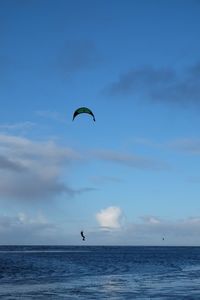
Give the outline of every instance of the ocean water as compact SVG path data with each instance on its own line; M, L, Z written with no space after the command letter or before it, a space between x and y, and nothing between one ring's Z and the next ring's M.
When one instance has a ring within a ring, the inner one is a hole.
M123 300L132 299L200 299L200 247L145 247L75 246L0 246L0 299L4 300L27 299L33 299L37 300L44 299L119 299Z

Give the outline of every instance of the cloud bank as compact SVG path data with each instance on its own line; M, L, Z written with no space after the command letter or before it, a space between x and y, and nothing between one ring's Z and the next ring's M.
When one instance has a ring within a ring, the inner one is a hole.
M96 218L98 223L103 227L107 228L106 225L111 229L121 228L117 231L109 230L107 234L102 231L96 232L96 244L121 245L146 245L150 246L157 245L178 245L183 246L196 245L200 245L199 237L200 227L200 217L198 216L189 217L184 219L171 220L163 219L159 217L153 215L143 216L136 220L128 223L127 219L125 224L123 221L123 226L120 225L121 211L120 207L115 207L115 209L109 207L97 213Z
M152 215L142 216L137 220L130 222L124 222L122 210L119 206L110 206L99 211L96 215L96 220L100 226L100 228L91 231L88 227L86 231L88 245L146 245L150 246L159 245L166 246L164 245L193 246L200 246L199 236L200 228L200 216L195 216L177 220L168 220ZM33 244L42 245L46 244L59 245L63 244L74 245L82 243L78 232L71 232L71 228L67 228L61 224L57 224L50 221L41 213L31 216L23 212L20 212L14 216L0 215L0 226L1 244ZM123 227L122 224L122 218L123 220Z
M7 245L12 244L10 245L23 244L43 244L47 243L47 244L52 242L56 243L56 236L59 237L59 231L56 225L50 222L44 215L40 213L32 217L31 217L23 212L20 212L16 215L12 216L0 215L0 224L1 244Z
M32 141L26 138L0 134L0 198L27 199L45 198L57 196L62 193L66 193L69 197L81 192L81 188L76 190L61 181L62 172L68 168L68 170L71 163L80 160L80 155L71 149L57 145L52 141L41 142L37 141Z

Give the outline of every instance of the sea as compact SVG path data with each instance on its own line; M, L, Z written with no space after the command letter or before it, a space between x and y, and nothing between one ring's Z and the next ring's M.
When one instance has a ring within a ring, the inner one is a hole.
M48 299L87 299L118 299L122 300L131 299L200 299L200 247L169 247L129 246L85 246L0 246L0 299L4 300L27 299L33 299L37 300Z

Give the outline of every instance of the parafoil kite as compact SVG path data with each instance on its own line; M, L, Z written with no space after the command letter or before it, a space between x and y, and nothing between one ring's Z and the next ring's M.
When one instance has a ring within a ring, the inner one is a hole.
M74 120L76 116L82 113L86 113L91 115L92 116L94 121L95 121L95 117L93 113L89 108L85 107L81 107L77 109L76 109L73 115L73 120Z

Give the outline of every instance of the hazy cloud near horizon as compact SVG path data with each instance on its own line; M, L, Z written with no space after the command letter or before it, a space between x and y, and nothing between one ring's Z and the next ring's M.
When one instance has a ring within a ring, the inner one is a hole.
M199 239L200 221L200 216L195 216L182 219L169 220L153 215L148 215L142 216L132 221L125 218L124 213L120 207L116 206L109 206L98 211L95 216L96 220L100 227L92 230L88 227L85 231L88 245L153 245L180 245L184 246L195 245L200 245ZM50 244L66 244L70 245L79 244L82 243L78 233L74 229L72 233L64 226L48 219L42 213L38 213L33 216L23 212L20 212L15 215L9 216L0 214L0 224L1 244L35 244L39 245Z
M102 227L102 229L107 229L107 235L104 230L97 232L96 236L96 240L98 244L104 243L112 245L112 244L121 245L189 245L200 245L199 239L200 221L200 217L196 216L181 219L177 219L171 220L152 215L147 215L139 217L135 220L131 220L123 219L123 227L120 222L122 214L122 211L120 207L107 207L109 208L102 209L96 216L98 222ZM94 233L94 232L90 234L92 239Z
M49 221L42 213L36 214L33 218L23 212L19 212L19 213L13 216L0 215L0 227L1 241L3 241L3 244L13 244L11 245L20 244L42 244L47 243L56 242L56 236L59 235L57 226L53 223L49 222Z

